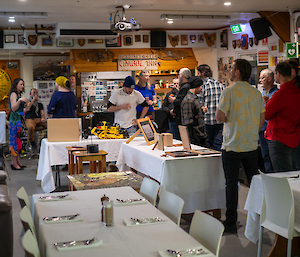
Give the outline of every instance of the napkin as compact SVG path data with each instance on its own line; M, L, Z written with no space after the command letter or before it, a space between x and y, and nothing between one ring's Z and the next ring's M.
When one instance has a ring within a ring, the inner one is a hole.
M37 199L41 202L56 201L71 200L72 198L71 196L57 195L55 196L51 196L39 197L39 199Z
M116 200L114 203L115 206L121 206L130 205L143 204L150 203L144 198L140 199L142 200L138 199L128 199L120 201ZM120 198L119 200L121 200Z
M44 217L43 219L46 224L57 223L72 222L81 221L84 219L79 215L75 217L70 219L70 217L75 216L73 215L68 215L66 216L62 216L48 217Z
M206 257L211 256L216 256L212 254L208 251L206 250L204 250L202 246L198 246L198 247L186 249L180 250L178 250L180 254L181 257L196 256L205 255ZM169 252L166 250L163 251L161 250L159 251L158 252L160 257L173 257L177 256L176 253Z
M126 226L135 226L148 225L152 225L156 224L165 223L166 221L167 220L163 220L159 218L140 218L138 219L140 222L130 219L124 219L124 222Z
M71 250L79 249L83 249L93 247L101 246L103 241L96 238L94 241L89 244L85 244L87 240L78 241L74 241L64 242L56 243L59 245L54 244L58 251Z

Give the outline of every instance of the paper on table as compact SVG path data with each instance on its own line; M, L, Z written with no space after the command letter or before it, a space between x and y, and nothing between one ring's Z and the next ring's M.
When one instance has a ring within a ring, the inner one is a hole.
M96 239L94 241L88 244L86 244L87 240L78 241L74 241L64 242L54 244L56 247L58 251L68 250L83 249L91 247L95 247L103 245L102 244L102 240Z
M70 196L46 196L44 197L40 197L39 200L41 202L56 201L71 200L72 200L72 197Z
M129 205L144 204L149 203L146 199L142 198L144 199L139 200L141 199L129 199L123 200L119 199L116 201L114 203L115 206L122 206Z
M57 223L72 222L81 221L84 219L80 216L79 215L74 218L69 219L74 215L67 215L69 216L64 216L48 217L44 217L43 219L46 224Z
M166 221L167 220L163 220L157 217L158 218L140 218L138 219L140 222L130 219L124 219L124 222L126 226L135 226L148 225L152 225L156 224L165 223Z

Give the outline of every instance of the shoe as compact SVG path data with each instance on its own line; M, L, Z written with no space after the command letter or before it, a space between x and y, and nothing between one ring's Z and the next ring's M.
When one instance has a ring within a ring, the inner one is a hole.
M237 234L237 229L236 225L228 225L226 221L226 220L223 222L224 228L225 226L224 233L233 234Z
M24 165L18 165L22 168L26 168L28 166Z
M23 170L23 168L21 166L19 169L15 167L11 164L12 171L13 170Z

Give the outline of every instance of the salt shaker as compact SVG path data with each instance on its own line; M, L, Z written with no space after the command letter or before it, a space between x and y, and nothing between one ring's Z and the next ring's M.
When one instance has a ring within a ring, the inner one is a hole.
M109 200L109 197L105 196L105 193L104 195L101 199L102 206L101 213L101 220L103 223L104 219L103 217L104 213L103 215L104 206L104 202Z
M104 226L112 226L114 225L113 208L113 201L111 200L107 200L103 202L104 207L103 210L103 218Z

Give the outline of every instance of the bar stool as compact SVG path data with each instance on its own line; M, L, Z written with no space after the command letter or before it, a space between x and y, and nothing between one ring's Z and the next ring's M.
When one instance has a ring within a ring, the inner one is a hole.
M82 174L83 172L83 161L89 161L90 163L89 165L90 169L90 173L95 173L96 171L96 162L98 162L98 169L99 173L102 172L106 172L106 158L107 152L104 151L100 149L98 153L89 153L85 151L73 151L73 154L75 158L75 174Z

